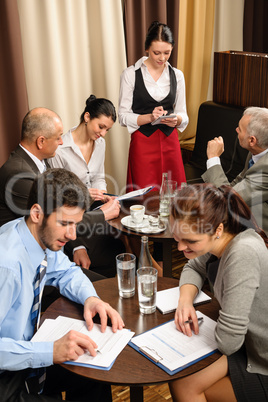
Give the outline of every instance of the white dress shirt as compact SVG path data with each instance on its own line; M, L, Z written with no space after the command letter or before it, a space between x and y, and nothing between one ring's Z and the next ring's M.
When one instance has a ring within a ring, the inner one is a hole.
M134 86L135 88L135 71L141 67L141 70L145 86L148 92L152 98L159 102L165 98L170 93L170 86L169 63L167 62L160 78L156 82L152 77L144 63L147 57L141 57L135 64L125 69L122 73L120 79L119 109L118 110L119 123L123 126L127 127L130 135L141 127L137 125L138 114L133 113L132 109ZM177 87L174 108L174 113L182 117L182 122L177 128L182 132L187 127L189 119L187 113L186 107L185 84L184 76L181 71L173 67L177 82Z
M20 144L19 144L22 149L27 153L34 162L35 163L37 167L40 172L41 173L42 173L46 170L46 166L44 160L41 160L39 159L25 148Z
M64 168L76 174L85 185L89 188L101 189L107 191L104 168L105 154L105 141L102 137L94 141L94 148L90 159L87 164L79 147L75 143L73 139L72 132L77 128L75 127L62 136L63 144L58 146L55 157L48 160L50 166L56 168Z

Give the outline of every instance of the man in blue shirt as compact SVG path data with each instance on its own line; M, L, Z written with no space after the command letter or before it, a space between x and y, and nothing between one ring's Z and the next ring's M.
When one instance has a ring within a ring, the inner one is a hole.
M66 400L75 401L111 401L110 387L94 383L82 377L75 376L57 364L70 360L74 360L86 350L94 356L97 346L89 337L72 330L56 342L30 342L34 332L34 326L31 316L34 298L34 284L38 268L45 256L47 260L46 273L40 284L41 290L45 284L57 287L63 295L71 300L84 305L84 318L89 330L92 329L94 316L99 313L102 331L106 330L107 316L111 319L113 332L122 329L124 324L120 316L111 306L99 299L92 284L79 267L72 263L61 250L67 241L76 239L76 225L81 221L88 204L88 190L74 173L62 169L49 169L35 179L28 199L29 215L12 221L1 227L0 232L0 291L1 299L0 322L0 387L1 401L53 401L60 391L66 391ZM34 394L31 388L37 369L46 367L46 380L42 395Z

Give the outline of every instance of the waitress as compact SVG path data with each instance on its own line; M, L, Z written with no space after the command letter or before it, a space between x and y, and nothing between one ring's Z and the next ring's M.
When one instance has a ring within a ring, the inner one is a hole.
M118 115L120 124L127 127L131 137L128 165L127 180L127 192L153 184L159 190L161 185L163 172L167 172L170 179L177 181L178 185L186 181L177 128L182 132L187 126L189 120L186 109L185 82L183 73L168 63L174 44L172 32L167 25L155 21L149 27L144 47L149 57L143 57L137 61L135 65L125 69L121 75L119 105ZM175 118L163 119L160 124L154 125L150 124L159 117L170 113L175 114Z

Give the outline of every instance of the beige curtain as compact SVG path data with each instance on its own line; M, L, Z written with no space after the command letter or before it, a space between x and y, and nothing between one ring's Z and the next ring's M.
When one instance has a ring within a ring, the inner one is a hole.
M187 109L189 117L189 125L183 133L179 133L180 142L182 148L192 150L194 146L198 109L201 103L207 99L207 95L210 70L211 52L213 40L215 0L180 0L179 21L179 36L178 59L178 68L184 72L186 84L186 95Z
M120 0L17 0L19 9L26 80L30 108L42 106L55 110L62 118L65 132L70 128L79 123L79 117L84 108L86 98L92 93L99 97L105 97L111 100L117 108L118 103L119 85L120 74L126 66L122 5ZM127 156L129 142L129 137L127 130L123 128L116 122L106 138L106 170L108 187L110 192L119 193L126 184Z

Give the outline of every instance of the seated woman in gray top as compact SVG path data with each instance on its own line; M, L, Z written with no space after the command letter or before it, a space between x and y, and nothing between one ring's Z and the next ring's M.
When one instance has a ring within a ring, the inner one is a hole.
M210 184L196 184L182 189L175 200L172 210L172 227L174 238L178 243L178 248L189 260L183 270L180 280L180 296L175 316L176 328L187 336L195 336L199 331L197 316L192 302L207 277L214 288L214 293L220 305L220 311L215 330L215 336L219 350L224 354L218 360L206 368L194 374L170 383L170 388L174 401L254 401L268 401L268 335L267 331L268 319L268 240L264 232L259 229L248 207L239 195L230 186L223 186L218 189ZM192 319L192 325L185 322Z

